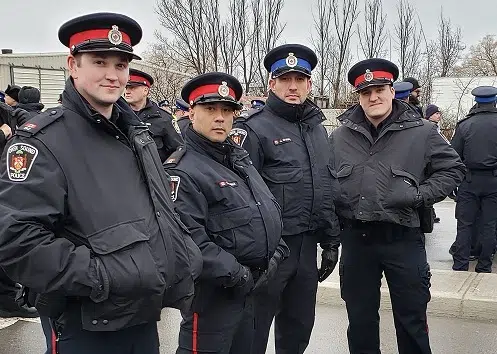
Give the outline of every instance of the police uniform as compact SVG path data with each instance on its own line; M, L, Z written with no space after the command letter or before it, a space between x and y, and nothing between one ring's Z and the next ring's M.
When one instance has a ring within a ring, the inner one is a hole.
M434 124L423 119L404 102L393 99L391 113L376 126L368 120L361 105L357 104L338 117L342 125L332 132L330 138L340 192L335 204L342 228L341 237L342 250L339 269L340 273L341 295L345 302L349 321L348 334L349 349L351 354L380 353L379 319L380 293L381 279L384 272L390 293L399 353L431 353L429 342L426 310L430 297L430 270L426 256L424 235L420 227L420 211L445 198L462 179L464 168L457 154L438 132ZM381 59L367 59L356 64L349 70L348 80L358 92L371 86L391 86L398 76L398 68L391 62Z
M408 100L409 96L410 95L413 88L413 84L409 82L394 82L393 87L395 91L395 99L404 100Z
M179 97L176 101L176 108L182 111L186 114L176 120L181 133L183 137L184 136L187 129L190 124L190 120L188 114L190 106L187 102L180 98Z
M190 124L185 133L185 147L180 148L167 160L165 167L171 177L172 195L177 211L190 230L194 240L202 251L204 268L197 285L193 309L184 312L180 330L178 354L186 353L250 354L253 336L253 303L252 288L260 286L267 274L275 271L274 264L282 261L288 254L288 249L281 240L281 216L278 204L250 160L247 152L228 139L221 143L211 141L198 132ZM182 97L192 106L218 102L230 105L238 110L242 88L237 79L225 73L207 73L192 79L182 90Z
M456 216L457 222L457 234L453 249L454 270L468 271L471 243L471 237L475 224L479 220L478 234L477 239L481 247L475 272L491 272L492 262L492 254L495 249L496 242L495 235L497 215L497 141L495 137L497 133L497 88L485 86L474 88L472 93L475 97L476 105L471 109L466 117L458 122L451 144L461 157L467 168L466 177L459 187L457 194Z
M192 260L197 260L200 253L175 211L169 196L169 184L147 126L140 122L122 97L113 105L111 118L106 118L94 109L77 90L73 80L68 78L63 95L63 105L46 111L23 124L5 149L1 162L0 179L0 264L11 278L21 283L37 294L36 306L40 314L51 318L55 333L56 352L61 354L104 353L159 353L157 325L163 306L183 308L191 303L193 292ZM118 52L135 59L132 48L141 39L142 31L138 23L126 16L112 13L98 13L78 17L62 25L59 31L60 42L69 47L72 55L89 52Z
M145 106L134 113L148 126L158 150L162 162L164 162L184 141L174 127L173 122L173 117L147 97ZM133 86L142 85L150 88L154 82L153 78L148 74L136 69L130 69L130 78L126 86Z
M255 167L260 173L282 208L283 222L283 238L290 248L290 258L282 264L275 279L270 285L267 293L262 295L263 299L258 304L256 319L256 337L254 353L265 353L271 323L275 316L275 331L276 353L303 353L308 344L314 322L317 285L319 275L324 279L332 271L338 259L337 249L339 245L339 228L333 204L332 166L327 133L322 123L326 119L321 111L309 98L302 104L296 105L287 103L270 91L264 107L244 113L237 119L231 134L232 139L248 151ZM312 49L296 44L289 44L275 48L266 55L263 63L273 79L290 72L298 72L310 77L311 71L317 64L317 59ZM321 272L317 272L317 243L325 250Z

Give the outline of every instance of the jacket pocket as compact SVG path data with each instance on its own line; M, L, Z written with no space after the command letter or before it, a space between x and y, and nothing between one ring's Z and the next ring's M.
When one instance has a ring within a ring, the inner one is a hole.
M110 227L88 236L88 241L95 256L99 258L104 267L110 282L110 292L129 297L139 297L148 294L160 294L164 292L166 284L164 279L158 271L149 243L150 237L147 233L144 218L132 221L124 222Z
M206 225L209 232L209 235L216 244L222 248L233 254L237 246L235 230L245 225L249 224L252 219L252 213L249 205L207 216L208 218Z
M349 165L345 165L337 171L330 169L330 172L334 178L336 175L336 183L334 183L334 191L336 194L334 198L340 208L348 208L351 204L353 196L357 194L357 191L360 187L359 181L354 181L351 177L354 167L355 166Z
M287 166L280 166L278 167L266 168L262 170L261 174L276 199L280 205L285 218L299 216L302 209L302 204L300 196L302 195L303 183L303 172L301 167Z
M415 199L418 192L418 181L415 176L406 171L391 167L391 177L387 194L384 199L384 206L389 208L401 209L414 207Z

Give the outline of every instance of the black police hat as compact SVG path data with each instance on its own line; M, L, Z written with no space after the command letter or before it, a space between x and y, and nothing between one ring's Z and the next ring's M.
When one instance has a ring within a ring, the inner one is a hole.
M392 85L394 81L396 81L399 75L398 67L393 63L387 60L378 58L370 58L357 63L348 71L348 82L356 88L356 91L360 91L367 87L374 86Z
M21 87L16 85L11 85L9 84L6 89L5 92L5 94L9 96L15 100L17 102L19 102L19 96L18 96L21 89Z
M179 98L175 100L175 105L178 109L186 112L189 111L189 104L182 99L181 98Z
M166 99L159 101L158 104L159 107L166 107L170 105L168 100Z
M63 24L59 29L58 36L61 43L68 47L73 55L77 53L86 52L106 52L113 51L125 53L130 55L132 59L142 59L133 52L133 46L139 43L142 37L142 30L140 26L136 21L125 15L113 13L94 13L75 18Z
M495 102L497 99L497 88L496 88L492 86L481 86L474 88L471 92L472 95L475 96L475 101L478 103L488 103Z
M153 85L154 81L151 75L148 74L142 71L133 68L129 68L129 73L130 77L127 83L127 86L145 86L149 87Z
M303 45L297 44L285 44L273 49L268 53L266 55L264 59L264 65L267 71L271 73L271 77L275 78L291 71L302 73L310 77L312 70L316 67L318 60L316 55L313 50Z
M200 104L217 102L228 103L235 107L235 109L241 109L242 105L239 103L243 90L239 81L234 77L228 74L220 72L212 72L199 75L186 83L181 92L181 96L185 102L189 102L190 106L194 106L196 104Z
M402 82L397 82L393 84L393 86L395 90L395 98L398 99L404 99L408 97L413 89L413 85L409 82L405 82L401 81Z

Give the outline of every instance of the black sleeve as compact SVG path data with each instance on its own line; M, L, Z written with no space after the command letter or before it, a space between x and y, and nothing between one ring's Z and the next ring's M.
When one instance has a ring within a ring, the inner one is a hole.
M56 230L60 230L64 222L66 214L67 182L61 169L51 152L37 139L17 136L10 140L3 153L0 166L0 265L12 279L40 293L56 291L67 296L90 296L96 301L102 301L108 294L108 289L98 289L101 284L98 266L90 256L90 250L84 246L77 247L67 239L56 236ZM35 151L24 163L24 178L11 174L14 158L14 152L24 145Z
M459 123L456 127L454 135L451 140L451 144L454 149L459 155L462 159L463 158L464 148L464 142L461 125Z
M427 143L427 157L429 165L427 169L430 173L428 177L420 186L420 192L426 205L429 206L437 202L442 200L450 194L463 180L465 172L465 167L458 154L453 148L439 133L434 125L430 132Z
M178 176L176 190L173 190L173 198L175 206L182 220L188 228L191 233L192 238L202 252L203 264L203 268L201 278L206 279L213 280L218 284L226 286L232 286L238 281L242 268L234 256L217 245L208 234L206 229L206 225L208 218L208 202L200 189L192 179L187 174L175 169L171 170L166 170L173 180Z
M7 142L7 139L4 132L1 129L0 132L0 151L4 151L2 150L4 149Z

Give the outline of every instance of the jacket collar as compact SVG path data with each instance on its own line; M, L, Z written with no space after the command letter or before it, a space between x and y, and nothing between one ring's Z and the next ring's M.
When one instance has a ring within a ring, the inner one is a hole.
M467 116L468 117L472 116L479 113L497 113L497 109L494 105L493 103L487 104L476 103L470 110Z
M289 104L279 98L270 90L266 104L263 109L267 109L276 115L292 123L301 122L305 122L310 125L313 126L318 124L325 120L323 113L312 101L308 99L302 104Z

